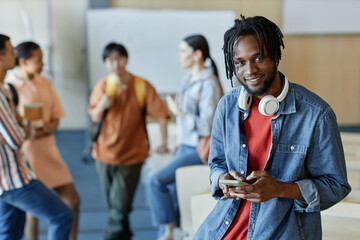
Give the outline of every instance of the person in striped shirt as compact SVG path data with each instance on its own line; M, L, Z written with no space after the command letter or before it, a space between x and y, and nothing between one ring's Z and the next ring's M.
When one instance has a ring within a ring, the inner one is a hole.
M20 150L21 145L29 134L27 128L22 125L22 120L17 113L12 98L12 94L4 85L4 80L7 70L11 69L15 67L15 62L16 54L8 36L0 34L0 138L0 239L4 239L21 240L23 235L25 220L25 212L29 212L37 218L49 221L48 235L48 239L68 239L73 219L72 211L61 201L59 197L50 191L41 181L37 180L35 175L29 165L27 158Z

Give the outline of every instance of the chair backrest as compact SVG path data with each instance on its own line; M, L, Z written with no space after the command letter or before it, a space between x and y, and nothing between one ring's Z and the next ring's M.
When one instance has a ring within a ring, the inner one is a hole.
M187 236L185 239L192 239L193 234L194 234L191 216L191 197L192 195L206 192L210 192L209 179L210 170L208 165L193 165L191 166L181 167L176 170L176 181L177 195L179 207L180 217L180 226L181 230L185 232Z
M216 204L217 202L212 196L210 192L205 193L195 194L191 197L191 210L193 229L194 233L195 233L202 223L212 210Z

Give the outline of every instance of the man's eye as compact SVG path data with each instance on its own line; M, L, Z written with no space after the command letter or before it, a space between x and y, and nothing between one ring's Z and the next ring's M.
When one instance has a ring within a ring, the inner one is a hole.
M244 61L235 61L235 65L243 66L245 63Z
M259 56L260 57L256 57L254 60L254 62L256 62L257 63L262 61L263 59L263 58Z

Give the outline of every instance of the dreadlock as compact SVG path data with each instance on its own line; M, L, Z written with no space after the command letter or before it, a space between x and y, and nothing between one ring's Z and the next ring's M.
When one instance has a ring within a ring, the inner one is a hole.
M241 19L236 19L233 27L226 31L224 35L224 42L223 49L225 61L226 73L227 78L231 80L235 72L235 67L233 57L233 49L236 42L238 38L243 36L256 34L260 47L260 54L262 58L264 54L264 43L268 54L269 58L273 61L279 62L281 58L281 49L280 47L284 48L283 35L281 31L278 26L269 20L264 17L260 16L250 17L246 18L242 15L240 15Z

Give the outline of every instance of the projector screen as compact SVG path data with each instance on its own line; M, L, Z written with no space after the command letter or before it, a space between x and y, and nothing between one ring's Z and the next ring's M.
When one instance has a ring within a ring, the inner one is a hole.
M230 81L226 80L224 60L222 49L223 41L223 36L226 30L232 26L235 18L235 13L232 11L205 11L159 10L119 9L98 9L87 11L87 50L89 81L90 88L93 88L97 81L108 74L101 58L103 49L109 42L114 41L124 44L127 49L129 54L128 71L146 79L154 85L158 92L163 94L168 93L179 92L181 85L181 81L185 75L186 71L181 68L178 62L178 48L179 44L184 37L193 34L203 34L207 39L209 43L211 56L217 65L221 81L225 90L229 90L231 87Z

